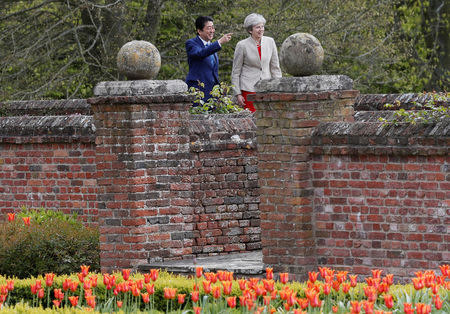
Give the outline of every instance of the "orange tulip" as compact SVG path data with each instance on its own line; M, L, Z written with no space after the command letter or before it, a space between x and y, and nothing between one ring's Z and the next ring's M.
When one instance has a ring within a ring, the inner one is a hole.
M385 277L384 279L383 277L383 283L384 281L387 285L391 286L393 283L393 276L395 275L391 274L387 274Z
M150 272L152 281L156 281L158 279L159 275L159 270L157 269L151 269Z
M287 273L281 273L279 274L280 278L280 282L283 284L286 284L289 280L289 274Z
M357 283L357 275L349 275L351 287L356 287Z
M268 280L272 280L273 278L273 268L266 268L266 279Z
M36 285L37 284L32 284L30 285L31 293L34 294L32 295L37 294L38 289Z
M131 271L130 269L122 269L122 276L125 281L127 281L129 279Z
M186 294L178 294L177 297L178 304L183 304L185 302L185 298Z
M274 290L274 286L275 282L272 280L263 280L264 287L266 291L271 292Z
M391 309L393 306L393 300L392 295L388 294L386 294L382 297L384 297L385 304L388 309Z
M39 290L38 288L37 295L40 300L41 299L44 297L44 289L40 288Z
M65 280L63 282L63 290L66 291L70 289L71 281L71 279L69 278L65 278Z
M351 305L351 314L356 314L361 312L361 303L357 301L350 301Z
M22 217L22 219L24 223L26 226L30 226L30 223L31 217Z
M85 265L81 265L80 267L81 269L81 274L84 276L82 277L86 277L88 275L90 266Z
M336 275L337 280L340 284L341 283L345 281L347 277L348 271L339 271Z
M198 278L202 277L203 273L203 267L196 267L196 277Z
M204 294L209 294L211 291L211 282L207 280L203 280L202 283L204 292L206 293Z
M86 301L87 305L91 307L91 308L95 308L96 304L95 297L96 297L95 295L91 295L86 297Z
M142 293L141 295L142 299L145 304L149 303L150 299L150 295L147 293Z
M381 273L384 271L379 269L375 269L373 270L372 271L372 276L373 278L377 278L381 279Z
M293 312L293 314L306 314L308 313L300 309L294 309Z
M226 295L230 295L232 291L232 281L222 281L223 290L223 294Z
M162 290L164 290L164 298L167 299L171 299L169 300L175 299L176 294L177 290L176 288L172 288L166 287Z
M332 283L332 287L337 293L340 289L340 282L338 280L334 280Z
M146 284L145 287L147 291L147 292L149 295L153 295L155 293L155 289L154 284Z
M364 308L365 314L373 314L374 312L374 303L372 302L367 301L363 301L363 303L362 303Z
M417 278L412 278L413 284L415 289L418 290L420 290L425 287L424 286L423 277L415 277Z
M77 273L77 277L78 277L80 283L83 283L84 281L85 275L84 277L83 273Z
M337 313L339 308L337 307L339 306L332 306L332 309L333 313Z
M445 265L440 265L439 267L443 276L446 277L450 277L450 265L448 264L443 264Z
M77 306L79 298L78 296L71 296L68 298L70 302L73 307Z
M122 308L123 304L123 301L117 301L117 306L118 308Z
M427 314L431 313L431 305L427 304L420 303L416 303L416 310L417 314Z
M201 307L194 307L193 310L194 310L194 314L200 314L201 312Z
M132 295L136 297L138 297L140 294L140 289L135 285L134 284L131 288Z
M71 292L75 292L77 290L78 286L78 282L73 281L72 283L71 281L70 288Z
M8 215L8 221L11 222L15 220L15 213L10 213L6 214Z
M199 291L192 291L191 294L191 298L194 303L198 302L199 298Z
M342 290L346 295L349 291L351 286L350 283L346 282L342 283Z
M238 282L240 290L242 291L246 289L247 281L246 279L239 279Z
M145 284L149 284L151 280L151 274L149 273L145 273L143 274L144 276L144 282Z
M220 298L221 294L221 287L219 286L214 286L212 289L212 293L214 298L216 299Z
M57 300L53 300L52 303L53 301L54 306L58 308L60 305L61 301Z
M323 292L325 295L329 295L331 291L331 285L328 283L327 283L323 285Z
M227 303L230 308L235 308L236 306L236 297L227 297Z
M7 285L1 285L0 288L0 294L8 294L8 290Z
M404 313L407 314L414 314L415 311L413 307L412 308L412 304L408 303L404 303Z
M315 283L316 279L317 280L319 273L317 272L308 272L309 281L312 283Z

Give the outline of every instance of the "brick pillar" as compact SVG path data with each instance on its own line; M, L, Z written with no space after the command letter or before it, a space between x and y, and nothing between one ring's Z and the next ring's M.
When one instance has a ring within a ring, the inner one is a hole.
M192 253L192 209L190 205L190 181L189 172L192 168L189 154L188 109L192 102L191 98L184 93L188 89L183 81L125 81L123 82L103 82L97 85L94 91L96 98L89 99L92 108L96 132L97 177L99 190L98 203L102 271L110 271L122 268L132 268L152 260L160 260L166 257L179 258Z
M273 267L275 272L288 272L299 280L307 279L307 271L316 270L317 262L315 254L314 221L314 191L312 183L309 152L312 132L319 123L331 121L353 121L353 102L358 92L352 89L352 80L345 76L327 76L292 77L260 81L257 86L258 92L253 97L256 109L257 138L259 163L258 165L260 192L261 232L264 264Z

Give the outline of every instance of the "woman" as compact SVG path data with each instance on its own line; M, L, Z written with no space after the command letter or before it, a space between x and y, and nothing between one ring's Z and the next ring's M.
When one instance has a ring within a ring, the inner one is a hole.
M249 38L239 41L235 48L231 81L236 99L239 105L253 112L255 111L253 104L247 100L247 95L252 94L256 91L254 87L259 80L264 79L276 78L282 76L278 57L277 48L274 40L270 37L263 36L264 32L264 26L266 22L265 18L261 14L252 13L245 18L244 23L244 27L251 34Z

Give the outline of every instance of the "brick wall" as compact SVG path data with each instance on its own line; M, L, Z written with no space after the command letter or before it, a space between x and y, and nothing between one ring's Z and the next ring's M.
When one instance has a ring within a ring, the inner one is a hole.
M450 193L449 120L429 125L383 126L379 123L369 122L374 120L374 113L368 114L361 113L354 124L338 123L324 123L317 128L312 139L312 170L314 190L314 208L316 219L316 252L319 265L332 266L359 274L367 274L372 268L380 268L401 278L412 277L415 271L427 269L437 269L440 264L450 262L450 237L449 233L450 219Z

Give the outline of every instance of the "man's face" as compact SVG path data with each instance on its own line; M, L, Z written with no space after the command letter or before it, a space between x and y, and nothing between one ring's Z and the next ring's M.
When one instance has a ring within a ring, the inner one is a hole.
M205 23L205 25L202 30L197 30L200 37L205 41L210 41L212 40L214 36L215 30L213 23L214 22L209 21Z

